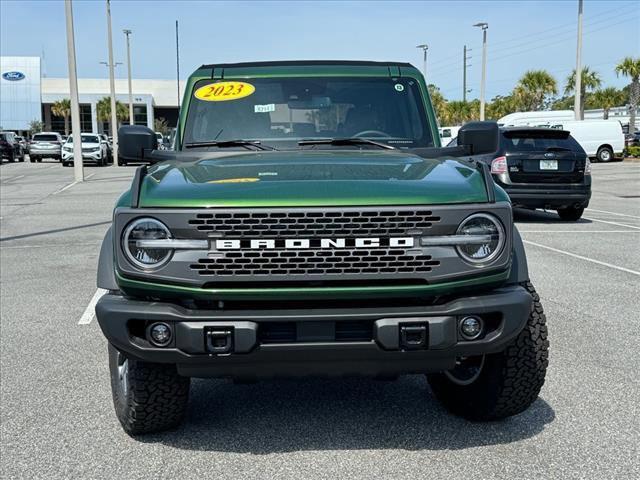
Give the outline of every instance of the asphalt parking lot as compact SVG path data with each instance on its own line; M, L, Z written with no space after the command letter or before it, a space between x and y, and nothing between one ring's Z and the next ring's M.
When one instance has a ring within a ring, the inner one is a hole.
M101 240L110 223L112 206L133 175L134 167L86 168L87 182L72 185L73 170L46 162L5 164L0 167L0 245L1 305L0 338L1 478L246 478L436 478L622 478L640 478L640 340L639 332L640 253L640 163L594 164L594 192L590 208L579 223L562 222L553 212L518 212L516 219L526 245L532 279L539 292L548 317L551 352L547 381L538 400L527 412L499 423L472 424L447 414L432 397L424 377L408 375L393 383L364 379L273 381L241 386L222 381L194 381L187 422L177 431L133 440L122 431L113 412L107 363L107 345L95 320L83 315L95 292L95 272Z

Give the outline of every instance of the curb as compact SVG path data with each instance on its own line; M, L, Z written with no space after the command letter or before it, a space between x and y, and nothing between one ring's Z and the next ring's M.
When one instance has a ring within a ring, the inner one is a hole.
M634 157L627 157L623 159L623 162L638 163L640 163L640 158Z

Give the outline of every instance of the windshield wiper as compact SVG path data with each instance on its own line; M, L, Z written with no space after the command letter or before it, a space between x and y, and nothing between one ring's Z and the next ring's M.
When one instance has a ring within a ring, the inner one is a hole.
M235 140L214 141L194 142L187 143L183 146L186 148L213 147L218 147L223 148L239 146L251 150L253 146L257 150L277 150L274 147L261 144L261 141L253 140L233 139Z
M372 145L384 149L395 149L395 147L389 145L364 138L356 137L349 138L338 138L316 139L302 140L297 143L301 146L310 145L334 145L338 146L347 145Z

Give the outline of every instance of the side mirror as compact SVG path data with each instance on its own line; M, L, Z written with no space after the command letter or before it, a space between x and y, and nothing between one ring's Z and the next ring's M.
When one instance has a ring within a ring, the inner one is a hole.
M459 131L457 141L458 146L463 146L469 149L470 155L477 155L495 153L499 148L500 133L498 123L489 121L477 121L465 124Z
M154 131L146 127L138 125L125 125L118 128L118 157L127 162L136 162L145 161L145 150L149 151L157 149L157 139Z

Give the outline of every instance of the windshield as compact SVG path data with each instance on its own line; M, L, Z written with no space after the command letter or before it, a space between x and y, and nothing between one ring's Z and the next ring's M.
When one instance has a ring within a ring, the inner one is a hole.
M58 141L58 137L56 135L48 134L35 134L33 138L34 141Z
M100 140L98 136L94 135L81 135L81 142L84 143L100 143ZM73 143L73 139L72 136L68 136L67 143Z
M282 148L297 148L300 140L359 137L373 140L400 148L430 147L434 145L417 82L413 79L328 77L324 78L262 78L217 82L202 80L195 85L186 121L183 144L214 141L221 142L238 139L259 141Z

